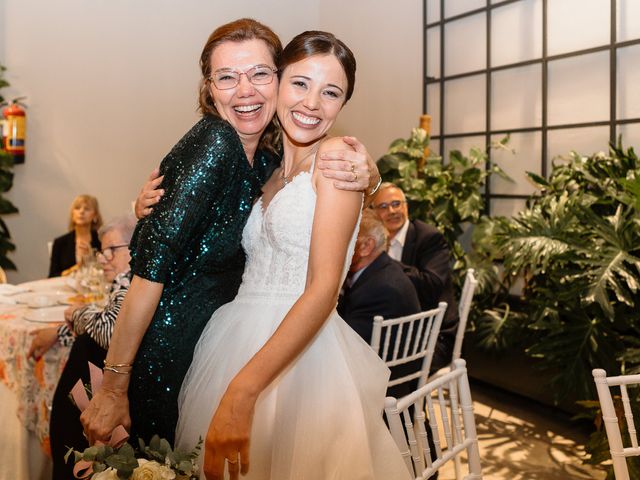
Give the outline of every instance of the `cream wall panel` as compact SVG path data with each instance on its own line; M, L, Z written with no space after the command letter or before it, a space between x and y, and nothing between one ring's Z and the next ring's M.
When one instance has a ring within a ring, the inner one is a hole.
M473 10L484 7L486 4L486 0L445 0L445 18L447 18L467 12Z
M491 117L491 129L496 130L531 127L541 126L542 120L542 70L540 65L529 65L529 66L497 71L492 74Z
M640 2L637 0L617 0L616 4L617 16L617 41L621 42L622 41L631 40L640 37L640 20Z
M444 127L447 134L481 131L485 129L486 79L485 75L478 75L445 82L445 111Z
M444 68L446 76L482 69L486 67L486 14L477 14L445 24L445 64Z
M492 66L499 66L542 57L542 0L523 0L507 5L493 9L491 23L492 36L491 41L491 58Z
M550 0L548 4L548 54L552 55L608 44L610 37L610 0Z
M609 51L585 55L549 62L548 99L548 124L553 125L594 121L606 121L609 117Z
M617 115L619 119L640 118L640 90L637 85L640 85L640 45L633 46L619 49L617 58L618 62L617 89Z

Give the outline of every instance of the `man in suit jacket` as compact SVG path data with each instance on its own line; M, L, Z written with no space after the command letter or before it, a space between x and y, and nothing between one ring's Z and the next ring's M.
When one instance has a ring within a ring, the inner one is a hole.
M392 183L383 183L374 198L372 204L390 234L389 256L401 262L405 273L411 280L416 289L423 310L434 308L442 301L447 302L448 306L443 322L432 364L432 370L436 370L450 363L459 319L452 279L450 250L444 237L435 227L419 220L409 221L406 198L403 191Z
M394 318L420 312L420 303L414 287L399 263L390 258L385 251L387 246L387 232L378 216L370 210L366 210L363 214L349 274L338 303L338 312L353 329L367 342L371 340L374 316L380 315L386 318ZM396 378L415 371L421 367L421 360L410 364L394 367L391 378ZM417 385L416 381L409 384L399 385L388 390L389 395L399 398L413 391Z

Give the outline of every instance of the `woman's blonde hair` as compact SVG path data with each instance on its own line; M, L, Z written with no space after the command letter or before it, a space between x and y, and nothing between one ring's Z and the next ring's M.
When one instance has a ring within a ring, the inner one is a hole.
M95 211L95 215L92 226L92 230L98 230L102 226L103 222L99 207L98 201L96 197L86 194L81 194L76 197L73 201L70 208L69 221L69 231L75 230L75 225L73 219L73 211L76 206L82 203L85 203Z

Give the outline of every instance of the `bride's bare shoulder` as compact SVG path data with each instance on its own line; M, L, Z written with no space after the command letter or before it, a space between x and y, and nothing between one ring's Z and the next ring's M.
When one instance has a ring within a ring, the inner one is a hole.
M334 137L329 137L323 140L319 148L318 154L320 154L324 152L338 150L343 150L352 151L354 150L350 145L345 142L341 136Z

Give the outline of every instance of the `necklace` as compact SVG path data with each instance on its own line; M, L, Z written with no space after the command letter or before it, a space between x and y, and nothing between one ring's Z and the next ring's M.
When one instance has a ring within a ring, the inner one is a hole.
M281 172L280 177L284 185L289 184L292 180L292 176L294 176L295 170L294 168L288 175L284 174L285 169L284 164L284 160ZM319 142L313 146L309 153L304 156L298 163L299 164L303 163L305 160L316 153L319 147L321 142Z

